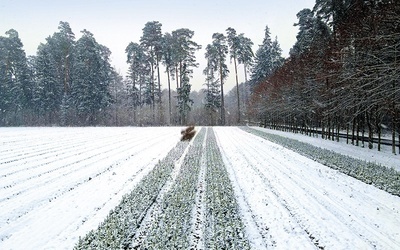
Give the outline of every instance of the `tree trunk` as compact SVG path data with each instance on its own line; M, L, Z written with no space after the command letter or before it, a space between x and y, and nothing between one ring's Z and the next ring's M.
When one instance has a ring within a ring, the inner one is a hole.
M368 148L371 149L373 148L373 129L371 119L372 114L369 114L369 112L366 112L366 116L368 131Z
M365 145L365 138L364 140L365 136L365 117L363 114L362 119L362 137L361 135L362 142L362 146L364 149Z
M376 119L376 127L378 135L378 151L382 150L381 149L381 128L380 124L379 119Z
M158 94L157 92L158 98L158 113L159 113L158 117L159 121L158 120L158 125L162 125L164 122L163 114L162 109L162 96L161 89L160 72L159 61L157 57L157 69L158 87Z
M340 126L339 117L337 117L336 120L337 121L336 124L337 125L336 128L337 131L336 136L337 134L336 141L339 142L340 140Z
M220 62L220 75L221 91L221 125L224 126L225 124L225 113L224 100L224 96L223 81L222 66L222 62Z
M154 81L154 66L152 62L151 64L151 93L152 109L152 113L153 125L155 125L155 91L154 84L155 86Z
M392 153L395 154L396 154L396 137L395 133L396 131L396 118L394 114L396 112L393 112L392 123Z
M356 130L356 146L359 146L359 136L360 128L359 121L359 117L355 118L357 119Z
M328 140L331 140L331 120L329 116L328 115L327 129L328 134L327 137L328 135Z
M234 56L234 60L235 76L236 80L237 94L237 100L238 116L237 122L239 125L241 121L240 112L240 104L239 91L238 76L237 69L236 56Z
M248 110L247 110L248 105L248 101L247 84L247 67L245 63L244 66L244 75L245 81L243 85L244 101L244 113L245 119L248 119Z
M355 142L355 118L353 118L352 121L352 143L351 141L352 145L355 145L354 140Z
M172 123L172 115L171 98L171 88L170 84L171 84L170 80L170 76L169 67L167 67L167 72L168 88L168 95L169 107L168 111L169 109L169 125L173 124Z

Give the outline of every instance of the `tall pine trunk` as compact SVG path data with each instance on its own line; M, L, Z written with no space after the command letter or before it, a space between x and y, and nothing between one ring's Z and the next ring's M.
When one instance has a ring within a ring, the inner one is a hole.
M168 95L169 107L168 111L169 109L169 125L173 124L172 123L172 117L171 100L171 88L170 83L171 85L170 79L170 75L169 68L167 65L167 72L168 88Z
M237 94L237 101L238 117L237 122L239 125L241 121L240 112L240 104L239 89L238 78L237 67L236 56L234 56L234 60L235 76L236 80Z
M225 114L224 99L223 78L222 66L222 62L220 62L220 75L221 91L221 125L224 126L225 124Z

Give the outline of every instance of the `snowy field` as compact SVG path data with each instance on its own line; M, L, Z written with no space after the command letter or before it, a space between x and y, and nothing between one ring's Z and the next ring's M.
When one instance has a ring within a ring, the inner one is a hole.
M400 197L394 196L327 167L278 145L234 127L202 128L205 132L195 138L177 158L166 182L156 194L157 200L143 211L144 218L138 222L138 230L130 239L129 248L134 248L138 243L151 244L152 234L157 235L156 220L164 220L169 223L165 204L169 204L174 192L182 185L182 198L190 197L182 207L188 206L190 213L182 213L182 221L187 220L189 229L187 239L188 244L195 249L204 249L211 244L220 244L213 239L217 236L208 226L218 229L218 216L209 220L209 209L218 210L218 204L235 211L236 203L240 221L232 227L244 225L244 241L252 249L276 248L281 249L400 249ZM154 168L179 142L180 128L168 128L0 128L0 249L72 249L81 237L97 227L120 202L123 196L135 189ZM304 136L285 133L289 137L296 136L298 140L331 149L392 167L400 166L399 157L384 153L378 153L347 145ZM219 181L223 187L231 187L237 201L229 205L224 197L230 193L218 187ZM237 221L233 213L232 221Z

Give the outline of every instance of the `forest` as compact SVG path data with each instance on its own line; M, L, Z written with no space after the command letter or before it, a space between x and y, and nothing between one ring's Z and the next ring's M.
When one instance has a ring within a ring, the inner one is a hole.
M130 69L122 76L110 64L111 51L105 46L98 43L91 31L83 30L78 40L68 22L61 21L56 32L39 45L35 56L26 56L21 39L16 30L11 29L0 37L0 126L168 126L192 124L203 125L241 125L252 121L262 126L309 134L319 133L327 139L339 140L339 132L345 131L352 144L359 144L359 135L365 135L369 138L368 147L372 148L373 137L381 138L383 133L390 134L394 154L396 141L400 141L400 86L399 82L400 2L391 0L316 0L314 8L300 10L297 15L299 33L288 57L284 59L277 37L273 38L267 24L262 44L253 52L254 45L251 39L229 26L223 33L214 33L210 44L205 46L204 88L199 92L190 90L193 69L200 66L196 61L195 53L203 47L192 39L195 31L183 28L163 33L161 22L151 21L145 23L140 41L128 43L126 49L126 61ZM236 87L228 92L223 87L229 73L235 75ZM234 72L229 72L228 62L234 63ZM160 82L160 74L165 74L168 82ZM244 82L238 83L238 74L244 74ZM238 72L238 64L243 64L244 72Z
M259 83L254 86L250 107L252 116L258 118L264 126L309 134L319 132L328 139L339 140L339 131L346 131L348 141L356 145L360 144L360 135L366 134L369 149L373 147L373 137L378 136L378 151L382 134L390 134L392 145L392 153L396 152L396 136L400 142L400 86L399 82L400 16L400 3L396 1L331 1L329 5L322 1L316 1L313 10L305 9L297 13L299 31L296 44L292 48L289 58Z

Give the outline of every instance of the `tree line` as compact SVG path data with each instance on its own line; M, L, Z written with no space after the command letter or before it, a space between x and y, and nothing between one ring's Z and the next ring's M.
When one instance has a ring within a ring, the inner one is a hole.
M140 41L129 43L126 48L127 63L129 67L126 77L121 76L110 64L110 50L97 42L93 34L87 30L81 31L81 37L77 40L68 22L60 22L57 31L38 46L36 55L27 57L17 31L12 29L6 32L6 37L0 36L0 126L39 125L83 126L92 125L173 125L192 123L225 125L225 112L223 86L229 71L225 61L229 50L237 72L237 64L251 64L253 54L251 50L252 42L242 34L236 36L236 31L232 28L227 29L228 35L216 33L212 36L213 42L207 46L206 56L208 63L204 72L206 80L205 87L200 93L204 110L196 106L196 113L206 113L212 116L208 119L202 118L200 122L193 120L202 116L193 113L193 101L190 81L194 67L199 67L194 54L202 47L193 40L194 31L184 28L162 34L162 25L159 21L146 22ZM161 83L161 74L167 74L167 83ZM239 91L237 96L238 114L240 117ZM216 113L221 114L216 120ZM248 70L248 65L245 69L245 75Z
M97 42L92 33L83 29L81 38L75 41L75 36L67 22L60 22L59 31L46 38L46 42L39 45L36 56L26 57L18 32L12 29L7 32L8 37L0 37L0 112L0 125L6 126L17 125L95 125L104 114L103 110L110 106L113 102L109 87L117 78L117 74L110 65L110 50Z
M373 148L373 137L377 136L380 140L383 131L390 132L392 140L392 152L395 154L396 134L400 137L400 66L399 62L400 48L400 7L399 1L383 0L370 0L366 1L356 0L317 0L313 9L304 9L297 13L299 31L297 37L297 41L290 51L290 57L284 60L281 66L266 74L264 78L254 83L251 104L252 117L266 126L310 134L319 130L326 139L339 140L339 133L345 131L350 142L357 145L361 144L360 136L366 134L368 138L368 147Z
M183 28L163 33L161 23L154 21L146 23L139 41L129 43L125 49L129 70L124 78L110 66L110 50L97 42L89 31L83 29L81 37L77 41L68 23L60 22L57 32L47 38L45 43L40 44L35 56L26 57L18 32L12 29L7 32L5 37L0 36L0 126L31 125L61 125L66 126L89 125L132 125L136 126L155 125L178 125L192 123L200 125L236 125L251 121L257 121L266 126L310 134L318 131L327 139L339 139L339 132L346 131L352 144L360 144L360 135L366 134L370 138L368 146L372 148L373 136L381 138L383 132L390 131L394 153L396 138L400 133L399 74L399 45L400 37L399 2L390 0L316 0L314 8L301 10L297 13L299 33L288 58L284 58L277 37L273 39L267 24L263 41L253 54L253 42L242 33L238 34L234 28L228 27L224 33L213 33L210 44L205 47L204 89L199 92L192 91L190 82L194 68L199 66L194 55L202 46L193 41L194 31ZM233 64L236 87L226 94L224 88L229 72L228 61ZM244 74L245 82L239 83L238 74ZM161 74L167 75L167 82L161 82ZM242 73L237 70L240 63L244 69Z

